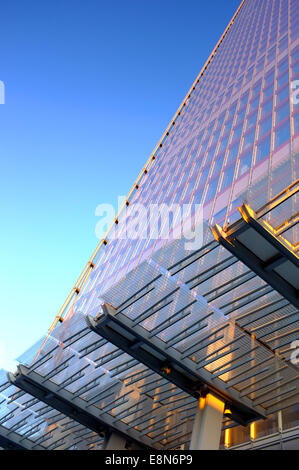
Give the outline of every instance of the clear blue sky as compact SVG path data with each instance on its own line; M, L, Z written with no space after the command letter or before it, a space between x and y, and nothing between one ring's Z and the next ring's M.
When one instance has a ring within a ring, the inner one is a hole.
M0 45L1 49L0 79L5 83L6 101L0 108L0 171L1 217L0 244L1 249L0 292L0 367L11 368L13 360L45 333L98 241L95 234L96 219L95 208L100 203L117 203L117 196L126 194L133 182L238 6L241 0L115 0L110 2L99 0L7 0L1 3Z

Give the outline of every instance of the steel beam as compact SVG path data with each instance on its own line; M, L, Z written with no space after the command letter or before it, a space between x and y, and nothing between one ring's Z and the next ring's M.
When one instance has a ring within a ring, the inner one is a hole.
M119 422L117 426L114 425L112 416L87 402L65 389L61 390L60 386L42 376L31 369L23 365L19 365L16 374L8 373L8 379L12 384L37 398L41 401L99 434L109 434L114 433L124 438L129 442L134 442L142 448L151 448L150 440L146 436L139 441L139 434L133 429L127 431L127 426L123 423Z
M196 369L196 364L190 359L179 353L173 348L167 348L167 344L158 338L153 336L142 327L133 323L134 322L123 314L119 313L110 305L104 304L102 307L104 312L97 320L87 315L86 320L88 325L94 332L100 335L149 368L190 395L198 399L202 390L209 390L216 396L225 401L230 401L232 412L232 419L243 425L265 417L261 408L252 408L250 400L242 401L238 400L238 393L232 390L229 394L224 391L225 383L202 368L199 373Z
M33 450L33 448L37 450L45 450L45 447L35 444L34 442L18 433L10 430L4 426L0 425L0 447L1 447L7 450Z
M233 224L224 231L217 223L212 229L213 234L216 240L260 277L269 285L299 309L299 293L298 289L299 267L299 258L283 239L279 238L271 227L262 220L257 220L257 216L253 210L248 206L245 203L239 210L243 218ZM255 232L259 242L265 241L265 248L273 247L274 256L266 260L262 260L260 256L255 252L255 248L251 238L251 245L245 246L250 237L244 237L244 233L250 230ZM288 261L290 269L285 272L283 278L276 270Z

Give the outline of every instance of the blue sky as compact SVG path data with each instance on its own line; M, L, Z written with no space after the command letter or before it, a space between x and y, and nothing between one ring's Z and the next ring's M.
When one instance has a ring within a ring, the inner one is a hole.
M5 84L5 104L0 106L0 191L1 211L0 250L0 367L12 369L14 359L45 333L98 241L95 234L96 223L95 208L102 203L116 204L118 195L126 195L133 182L238 6L240 0L115 0L111 2L96 0L13 0L2 2L0 38L1 52L0 78Z

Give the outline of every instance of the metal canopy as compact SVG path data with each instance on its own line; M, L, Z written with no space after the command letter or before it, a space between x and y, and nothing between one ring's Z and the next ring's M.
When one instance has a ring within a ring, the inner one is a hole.
M42 382L46 389L64 394L68 390L70 403L79 398L84 401L84 407L129 438L135 433L136 440L156 449L176 449L189 441L197 405L196 395L203 382L232 402L252 411L252 418L263 417L298 401L298 370L290 362L290 343L297 335L294 326L298 320L298 310L214 240L211 233L207 232L204 246L200 250L186 253L183 240L178 240L155 253L148 261L141 264L102 296L101 301L116 307L115 320L130 322L131 341L129 350L122 344L121 349L104 338L104 333L100 336L86 326L86 317L78 312L53 332L37 361L35 357L38 347L34 347L27 360L29 367L28 376L40 378L34 384ZM171 374L161 375L161 370L155 369L154 362L144 362L138 353L142 347L148 354L154 352L135 341L137 331L143 342L151 345L159 343L160 363L180 374L180 379L192 381L192 394L182 382L176 382ZM98 309L89 315L97 322L101 316ZM233 422L225 420L225 427L231 427ZM251 418L243 415L243 420L248 422Z
M267 415L276 410L290 405L298 400L298 369L289 362L290 350L289 345L297 335L294 325L298 320L298 310L283 298L261 279L250 272L245 265L233 257L221 246L207 236L207 242L200 250L183 257L183 240L177 241L160 251L155 253L150 260L137 268L102 296L103 300L117 309L113 319L109 318L115 323L119 317L121 325L128 317L131 321L130 332L134 336L140 325L144 330L146 339L153 345L158 338L164 342L162 350L173 358L172 364L178 363L175 354L179 353L179 361L181 365L185 359L191 361L198 377L224 393L241 402L261 415ZM137 341L132 347L130 354L138 356L134 351L138 345ZM100 314L95 316L95 325L102 318ZM110 341L114 341L110 335Z
M5 449L10 450L33 450L34 446L34 443L28 439L25 438L21 435L14 431L11 431L3 426L0 426L0 446ZM45 450L44 446L38 446L38 445L34 447L37 450Z
M169 348L161 339L154 337L144 328L135 323L124 315L118 312L111 306L104 304L103 309L104 312L97 321L89 316L86 319L88 324L91 329L142 363L186 392L198 399L201 394L206 393L208 389L221 398L227 401L231 404L232 418L241 424L245 425L255 420L262 418L263 416L255 410L251 409L249 405L238 401L236 396L232 390L229 395L223 390L216 388L219 380L212 383L211 376L207 371L203 371L200 376L194 362L187 357L183 357L179 354L173 348Z
M136 434L133 430L125 433L119 425L116 429L113 425L112 420L109 421L108 417L103 414L102 417L98 416L97 409L89 403L88 405L79 397L75 397L72 393L55 384L48 379L41 376L29 368L23 365L19 365L16 374L8 373L8 378L11 383L20 389L28 393L55 409L63 413L89 429L98 433L104 437L104 435L114 432L130 440L135 442L142 447L145 447L144 443L139 442L136 438Z
M26 449L30 450L53 449L77 449L81 450L94 449L101 449L103 445L103 438L96 433L84 427L80 424L41 402L32 396L20 390L7 381L4 371L0 371L0 387L1 409L0 424L1 446L7 449Z
M201 384L208 384L211 389L239 408L233 412L249 410L256 417L263 417L298 403L298 368L289 360L292 352L291 342L298 338L298 308L233 254L215 240L210 230L205 230L203 246L199 249L186 251L184 239L168 242L101 295L92 309L86 308L90 323L97 332L91 330L86 324L86 316L77 311L52 332L46 343L42 340L19 360L28 367L20 369L19 381L29 377L35 388L41 384L44 394L54 393L47 400L67 395L69 404L79 399L83 409L127 437L157 449L178 449L190 440ZM287 237L291 232L291 242L296 248L295 214L287 221L282 220L281 212L273 218L279 223L275 230ZM272 203L261 212L268 217L279 206ZM223 428L234 427L236 423L226 417L223 421ZM113 314L105 315L103 304L114 306ZM296 194L297 190L294 186L288 193ZM251 418L242 414L245 423ZM45 344L40 352L40 343Z
M96 415L107 422L112 423L111 428L116 429L119 434L122 430L126 435L126 440L133 441L134 434L143 445L159 449L172 448L190 440L193 419L197 406L197 400L187 394L128 356L103 339L99 340L98 336L87 328L84 316L75 314L70 325L63 324L61 328L57 329L56 334L64 338L63 342L53 336L48 341L41 357L34 361L30 369L39 375L39 380L48 387L53 385L62 391L69 391L72 395L72 404L77 397L83 400L88 411L95 411ZM27 359L22 359L29 364L38 349L38 345L25 355Z
M223 246L287 299L299 309L299 259L295 251L295 247L280 235L277 235L274 228L268 223L258 218L258 215L246 204L239 208L242 219L233 224L224 231L217 223L213 228L213 232L216 239Z

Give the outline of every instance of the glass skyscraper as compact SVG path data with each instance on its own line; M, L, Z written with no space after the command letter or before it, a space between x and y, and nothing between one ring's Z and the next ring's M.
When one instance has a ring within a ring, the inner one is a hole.
M41 341L26 362L31 363L38 350L40 359L53 339L63 342L67 330L69 338L78 334L78 325L86 315L97 316L108 292L143 263L167 247L169 240L162 236L164 220L158 214L151 215L160 235L154 237L146 230L141 237L127 237L125 230L133 217L130 208L139 203L147 208L151 205L160 205L181 207L198 204L203 207L204 226L210 227L217 223L223 227L229 226L240 217L238 208L245 200L255 209L261 207L298 179L299 123L299 94L295 91L299 84L299 2L295 0L243 0L237 11L140 174L110 229L90 260L86 268L54 323L47 342ZM222 434L222 446L228 447L249 442L251 437L257 438L298 426L298 406L292 405L281 412L270 415L266 421L257 422L255 426L235 426ZM298 225L294 224L285 236L294 246L298 241ZM284 212L285 217L296 212L297 199L293 198ZM174 215L167 230L170 238L178 223ZM190 441L190 425L186 424L187 439L178 444L186 447ZM59 367L64 356L58 351L52 363ZM280 216L269 216L268 221L277 225ZM241 276L246 270L236 272L232 266L230 274ZM150 327L160 325L156 317ZM208 228L204 233L205 240L210 237ZM260 286L259 281L253 279L252 286ZM107 362L107 372L113 375ZM125 404L118 411L123 414ZM111 353L109 347L103 355Z
M241 6L234 20L196 81L167 132L149 161L145 170L128 199L128 203L155 204L204 204L204 219L209 223L232 223L238 216L237 208L246 197L250 196L253 187L256 202L262 205L298 177L298 159L294 156L299 145L299 106L291 100L292 83L299 79L299 39L298 26L299 4L294 0L246 0ZM108 234L107 241L97 256L94 268L73 309L91 313L96 308L100 292L126 274L159 245L158 241L147 238L110 240ZM117 219L119 232L128 215L125 209ZM258 182L263 180L261 188L257 190Z

